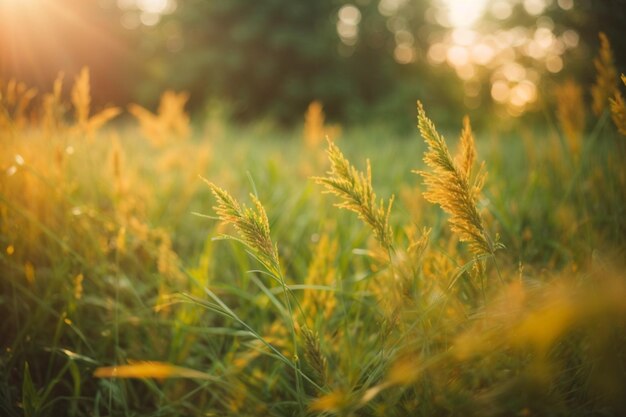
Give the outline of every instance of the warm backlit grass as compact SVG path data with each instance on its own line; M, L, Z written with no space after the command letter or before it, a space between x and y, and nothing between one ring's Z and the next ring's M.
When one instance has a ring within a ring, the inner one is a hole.
M626 249L626 150L617 77L614 91L600 99L613 104L596 117L582 104L579 87L571 82L556 92L559 103L545 126L504 136L489 127L472 131L469 120L449 128L446 139L428 116L428 97L417 109L418 125L412 138L379 137L378 130L334 128L325 152L321 135L328 132L320 103L311 104L303 130L278 134L262 124L242 128L211 117L191 125L184 109L186 93L166 92L156 114L135 104L127 109L136 118L112 124L122 109L90 109L89 74L84 69L64 96L61 77L46 95L13 81L1 85L0 153L0 414L8 416L105 415L370 415L374 416L439 415L619 415L626 407L626 277L623 272ZM607 87L610 61L604 48L598 85Z

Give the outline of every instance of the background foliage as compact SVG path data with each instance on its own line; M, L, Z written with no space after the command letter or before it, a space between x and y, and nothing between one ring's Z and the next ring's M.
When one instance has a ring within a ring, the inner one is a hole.
M314 100L322 101L328 118L345 123L377 119L409 127L410 111L416 98L430 97L432 112L448 121L448 110L471 112L477 120L485 113L467 107L460 80L447 65L432 66L427 56L432 34L448 30L428 16L440 2L413 0L380 2L363 0L352 3L338 0L321 2L272 0L260 2L247 0L215 1L190 0L177 2L177 7L158 14L158 24L142 25L139 11L132 1L105 0L90 2L67 0L52 2L42 0L34 6L46 11L46 20L34 19L26 14L16 16L7 5L0 7L1 35L0 78L16 77L44 91L60 70L73 74L86 64L92 69L94 98L97 104L139 102L145 105L155 105L161 92L168 88L190 91L189 105L193 112L219 107L240 121L269 117L281 123L299 121L308 104ZM597 33L604 30L613 42L617 68L624 68L626 60L622 29L626 23L624 0L591 1L577 0L572 9L562 10L555 1L548 1L544 14L555 22L554 33L560 33L569 28L578 31L581 40L579 47L566 54L567 69L541 82L574 76L587 86L594 80L588 64L598 44ZM494 31L500 28L533 27L538 19L526 11L520 2L513 1L511 17L499 21L486 12L483 23ZM338 11L347 4L359 9L358 34L353 41L343 42L338 33ZM394 57L399 29L412 34L414 55L409 63L399 63ZM480 109L489 111L493 107L489 95L489 71L478 73L476 80L483 85ZM28 24L43 26L26 34L19 30Z

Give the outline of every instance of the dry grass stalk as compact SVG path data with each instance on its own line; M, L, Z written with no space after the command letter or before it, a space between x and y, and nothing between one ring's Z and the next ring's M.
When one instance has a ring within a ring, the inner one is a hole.
M341 127L337 124L326 124L322 103L316 100L309 104L305 114L304 133L304 138L306 146L310 149L317 149L326 136L332 140L336 139L341 133Z
M592 109L595 115L598 116L604 111L610 98L614 96L617 91L617 71L614 64L613 54L607 37L602 31L599 35L600 43L599 55L594 60L594 65L596 69L596 81L591 90L593 100Z
M477 197L484 183L485 173L482 167L472 180L471 175L471 168L475 154L474 142L469 120L465 119L461 142L461 153L456 163L450 153L444 139L437 131L432 121L427 118L421 102L418 102L418 126L422 136L428 145L428 149L424 156L425 163L433 171L413 171L423 177L427 190L423 196L430 202L440 205L444 211L451 215L450 222L452 231L458 234L461 241L468 242L471 251L478 256L494 253L494 246L488 238L483 225L483 221L477 209Z
M91 101L90 88L90 81L89 70L87 67L83 67L81 71L75 80L71 93L71 100L75 110L75 118L78 125L85 125L89 117Z
M168 89L162 94L158 110L159 117L164 125L168 127L172 134L180 138L185 138L189 133L189 117L185 110L185 106L189 98L189 94L186 92L181 92L177 93Z
M64 109L61 100L64 75L63 73L59 73L53 84L53 88L52 92L44 95L42 103L42 109L43 113L42 118L42 124L46 132L50 133L60 128L63 122Z
M164 145L173 138L178 139L183 139L189 136L189 117L185 110L185 106L189 98L189 94L185 92L177 93L168 89L162 94L157 112L153 113L140 105L134 104L130 104L128 107L129 112L139 121L143 135L155 146L159 147Z
M25 126L28 121L28 116L27 111L32 101L37 96L37 89L33 88L28 88L26 84L11 79L3 89L0 83L0 126L7 126L13 125L20 128Z
M618 130L622 135L626 136L626 105L623 97L620 91L616 91L614 98L610 99L610 105L612 118ZM622 73L621 78L622 82L626 85L626 76Z
M572 154L578 156L580 153L582 141L582 136L585 126L585 110L583 101L582 88L574 81L570 79L555 88L555 92L557 105L557 117L562 130Z
M121 109L117 107L109 107L90 117L91 102L89 68L84 67L76 78L71 93L71 100L75 110L76 129L91 136L106 123L117 116L121 113Z
M255 209L243 207L226 191L205 179L213 194L217 201L217 205L214 209L218 215L219 219L224 222L233 225L239 234L243 242L248 248L252 250L259 260L263 263L266 268L276 276L281 276L279 259L277 247L271 240L269 223L266 212L258 199L253 195L251 195Z
M388 250L392 250L392 232L389 222L390 213L394 198L393 195L386 206L382 198L378 204L371 182L371 167L368 159L366 174L362 173L352 166L333 142L329 140L327 153L332 166L327 177L314 177L316 183L326 186L326 192L334 194L344 200L336 206L358 213L358 217L371 227L376 238L382 246Z
M324 140L324 129L325 117L322 105L319 101L315 100L309 104L305 115L304 136L307 147L311 148L315 148Z

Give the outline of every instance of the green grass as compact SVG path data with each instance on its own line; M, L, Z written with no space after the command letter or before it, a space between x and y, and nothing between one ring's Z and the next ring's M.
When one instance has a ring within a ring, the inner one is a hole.
M135 126L106 128L91 139L64 132L47 137L35 129L3 133L0 190L0 335L0 414L8 416L108 415L425 415L619 415L626 407L621 394L626 387L624 255L626 251L626 177L624 140L604 116L587 134L579 163L570 156L555 127L518 131L520 135L475 131L479 160L485 160L489 176L478 204L490 233L506 246L495 255L502 281L491 258L481 273L469 249L450 232L445 213L423 199L421 178L410 171L423 168L424 144L417 131L410 137L390 137L382 127L346 129L336 142L351 163L364 172L367 157L371 162L373 187L379 198L396 197L390 219L396 251L390 262L367 227L351 213L332 206L338 201L310 178L330 169L323 150L305 148L300 132L277 132L262 125L240 128L227 124L196 128L193 138L156 149L142 139ZM238 241L213 239L223 233L237 233L214 218L215 200L200 175L251 206L250 192L258 197L267 213L272 239L278 248L284 289ZM95 369L135 360L164 362L203 372L208 378L95 378ZM432 231L423 251L408 251L426 226ZM113 165L113 136L122 151L118 176ZM455 150L457 133L446 134L450 148ZM83 274L82 293L77 297L76 275ZM24 165L16 164L15 154L23 156Z

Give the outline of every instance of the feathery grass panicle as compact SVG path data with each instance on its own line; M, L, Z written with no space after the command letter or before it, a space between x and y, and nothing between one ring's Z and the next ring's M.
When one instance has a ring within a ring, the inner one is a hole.
M29 118L28 110L31 103L37 95L37 88L28 88L25 83L11 79L4 88L0 83L0 126L8 126L12 125L16 127L25 127Z
M322 103L318 100L314 100L309 105L305 113L304 132L304 142L309 149L317 149L326 137L334 140L341 135L341 126L337 124L326 124L325 116Z
M585 126L585 110L583 100L582 88L572 79L569 79L561 84L556 86L555 91L557 110L557 118L567 142L571 153L576 157L580 154L582 142L582 137Z
M185 106L189 98L189 94L185 92L178 93L171 90L166 90L161 96L160 103L156 113L154 113L147 109L137 104L132 103L128 105L128 111L139 121L142 133L154 146L159 147L163 146L173 139L184 139L188 137L190 132L189 121L189 117L185 110Z
M269 223L266 212L259 200L252 193L251 196L255 209L242 207L228 192L205 179L218 204L214 208L220 220L233 225L239 234L244 244L254 252L267 269L278 277L280 276L280 266L278 253L276 245L271 240Z
M75 110L75 114L76 128L81 131L89 135L92 135L105 124L112 119L116 117L121 113L121 109L117 107L110 107L106 108L90 117L91 100L89 68L84 67L76 78L71 93L71 100ZM55 95L57 86L55 81Z
M418 100L418 126L421 134L428 146L424 159L427 166L431 168L433 172L419 171L412 171L422 176L427 189L423 196L431 203L439 204L445 212L451 215L450 221L452 231L459 235L462 241L468 242L471 251L478 256L494 253L494 246L490 241L483 226L483 222L476 206L476 200L484 182L485 174L483 168L470 180L471 168L475 154L474 143L468 118L466 119L461 142L461 155L455 164L444 139L437 131L432 121L428 119L421 103Z
M593 100L592 109L595 115L599 116L607 106L609 99L614 96L617 91L617 71L614 64L613 55L608 38L602 31L599 35L600 43L600 48L598 56L594 60L594 64L596 71L596 81L591 90Z
M304 135L306 145L310 148L315 148L324 140L324 128L325 116L321 102L316 100L310 103L305 114Z
M471 177L472 169L476 155L475 144L473 134L471 128L469 116L465 116L463 120L463 128L460 139L460 151L456 159L456 163L458 164L459 170L465 177L469 181Z
M189 93L184 91L182 92L176 92L171 90L167 90L162 94L158 110L159 117L162 119L163 124L169 128L172 134L179 138L186 138L189 134L189 116L185 110L185 106L189 98Z
M43 113L42 118L42 124L45 130L50 133L60 128L63 122L64 109L61 100L62 90L64 77L64 73L60 72L54 82L52 92L44 95L42 103L42 109Z
M71 92L71 100L75 110L75 115L76 123L80 125L85 125L89 117L91 101L90 88L90 79L89 70L87 67L83 67L78 76L77 75Z
M622 95L619 89L615 94L615 95L610 101L610 105L612 118L618 130L622 135L626 136L626 104ZM621 78L622 82L626 85L626 76L622 73Z
M303 293L301 305L307 323L313 326L316 320L320 319L325 322L330 319L337 305L337 300L333 291L323 291L312 287L321 285L328 286L333 286L337 272L334 263L335 257L338 251L339 244L337 238L330 239L327 234L323 234L320 238L314 250L312 258L309 264L307 273L304 283L311 288L306 288Z
M322 387L326 385L328 378L328 362L325 356L321 350L319 336L307 327L303 326L301 329L301 333L304 340L303 347L304 345L304 356L306 361L313 371L315 381Z
M371 227L376 238L383 247L389 250L393 250L393 241L392 232L389 222L390 213L394 198L393 194L386 206L383 200L378 203L371 182L371 167L368 159L366 173L358 171L344 156L339 149L332 141L328 140L328 148L327 153L332 166L327 177L313 177L317 184L325 185L327 193L335 194L343 200L337 206L357 213L358 217Z

